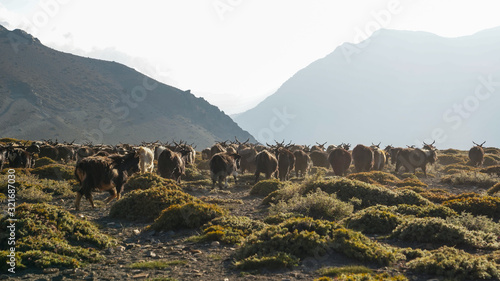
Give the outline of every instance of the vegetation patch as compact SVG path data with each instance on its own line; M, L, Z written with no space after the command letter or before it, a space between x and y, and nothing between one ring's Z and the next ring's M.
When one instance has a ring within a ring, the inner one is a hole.
M79 267L87 263L100 262L103 258L97 250L116 245L116 240L100 232L96 226L87 221L82 221L63 209L47 204L33 204L25 203L20 205L16 209L16 230L18 230L16 238L16 255L19 255L20 260L20 264L28 267L32 266L40 268L55 267ZM8 222L6 216L0 220L1 229L7 229ZM7 235L2 234L0 237L0 244L7 245ZM0 261L4 261L7 257L3 251L0 255ZM3 262L0 266L3 269L7 264Z
M152 188L144 190L134 190L127 194L113 205L110 210L109 216L113 218L120 218L135 221L153 222L157 218L164 209L176 204L183 204L189 202L196 202L200 200L182 191L169 189L168 187L162 186L157 186Z
M187 260L170 260L172 261L164 260L159 260L155 261L144 261L130 264L126 266L127 268L138 269L165 269L171 267L169 266L178 265L182 265L187 264Z
M273 192L279 189L286 184L282 182L281 182L277 179L270 179L268 180L263 180L258 182L254 185L250 191L250 194L253 195L262 196L266 196L272 192Z
M330 194L337 193L338 198L343 201L348 201L352 198L357 198L361 199L361 203L360 207L364 208L378 204L383 205L396 205L404 203L418 205L426 205L431 204L429 201L411 190L394 191L382 186L370 184L355 180L351 180L344 178L334 178L330 180L324 180L314 181L306 184L302 192L307 193L319 187L324 191Z
M419 180L417 177L408 177L394 184L398 187L410 186L415 187L427 187L428 185Z
M441 183L446 183L454 185L471 186L475 186L483 188L490 188L498 182L499 180L490 175L478 172L460 172L455 174L445 176L441 178Z
M135 190L139 189L143 190L158 186L162 186L168 189L175 190L181 190L181 189L174 180L168 179L163 178L156 174L152 173L136 173L127 180L126 185L127 189Z
M465 165L467 163L468 159L468 157L464 155L452 154L440 154L442 155L438 155L438 163L442 165L459 164Z
M57 164L57 162L56 161L51 159L47 157L41 157L43 158L36 159L35 163L34 168L37 168L49 165Z
M403 275L392 276L387 273L376 274L368 273L343 273L332 279L329 277L323 277L313 280L316 281L334 281L332 280L339 281L406 281L410 280Z
M487 167L492 166L498 165L500 161L500 157L499 155L495 155L489 154L491 155L485 155L484 159L483 166Z
M66 180L73 179L74 177L74 167L69 166L61 164L50 164L48 165L47 165L32 169L31 174L38 175L39 178L57 180Z
M443 202L443 205L448 207L454 210L459 213L466 212L470 213L474 215L485 215L491 218L496 219L500 219L500 197L484 196L475 195L477 196L459 198L450 200Z
M151 229L159 231L164 230L175 230L185 228L197 228L215 218L226 214L226 211L220 208L216 205L199 202L189 202L184 204L175 204L162 211L160 215L148 229Z
M185 175L183 176L183 180L188 181L196 181L205 179L206 177L199 169L192 166L185 168Z
M341 275L342 274L373 274L374 272L373 270L364 266L359 266L358 265L354 266L332 267L324 267L316 271L319 275L336 277Z
M391 208L386 206L380 205L376 205L359 211L354 214L343 222L345 226L355 230L357 230L367 234L388 234L392 232L398 225L404 221L403 217L392 212Z
M455 280L461 280L466 279L471 280L500 278L500 275L496 263L489 261L484 257L470 254L461 250L450 247L444 246L436 250L430 251L428 254L407 263L407 265L411 271L428 274L446 277Z
M415 218L401 223L392 233L390 237L406 241L430 243L437 243L447 245L457 245L468 246L476 248L497 248L500 246L496 241L497 236L490 233L486 233L481 231L470 231L463 227L448 223L444 220L440 218Z
M254 255L263 256L275 255L277 253L284 252L302 259L309 256L324 255L329 251L334 251L361 261L374 262L381 264L390 264L404 257L393 249L382 245L357 232L345 228L335 223L323 220L316 220L307 218L291 218L278 225L269 225L262 230L253 234L248 237L239 249L236 256L239 261Z
M394 212L405 215L410 215L421 218L432 217L436 217L446 219L444 218L454 217L458 216L458 213L448 207L440 205L433 205L435 204L430 205L420 206L404 204L401 204L391 208Z
M269 269L290 268L297 266L299 262L299 258L285 252L280 252L270 255L254 255L243 259L239 261L235 262L235 268L242 270L252 270L265 268Z
M395 183L400 181L399 178L392 174L380 171L371 171L369 172L363 172L351 174L347 176L347 178L357 180L368 183L372 184L387 185L394 185Z
M309 193L304 196L297 194L287 201L281 201L274 205L269 210L270 214L274 215L282 213L295 213L311 217L315 219L323 219L335 221L335 220L339 220L348 216L353 212L354 208L352 204L337 199L336 195L327 193L318 188L315 192Z
M244 216L224 216L213 219L202 227L203 234L199 236L198 241L219 241L226 244L240 244L246 237L255 232L262 230L267 225L260 221L251 219Z
M465 227L466 229L471 230L482 231L488 233L492 233L500 237L500 223L494 221L486 216L475 216L469 213L464 212L459 215L446 218L446 222Z
M476 169L472 167L467 165L461 164L451 164L443 167L442 171L446 174L452 174L457 173L463 171L472 171Z

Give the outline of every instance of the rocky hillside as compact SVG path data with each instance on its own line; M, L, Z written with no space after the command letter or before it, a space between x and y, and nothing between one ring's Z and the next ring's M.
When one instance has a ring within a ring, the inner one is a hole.
M130 68L118 63L86 58L60 52L44 46L39 40L20 30L9 31L0 25L0 125L0 136L6 136L27 139L54 139L79 142L108 143L138 143L146 141L181 139L195 143L199 148L211 145L214 141L238 138L254 140L248 132L244 131L228 116L202 98L197 98L188 91L184 91L156 81Z

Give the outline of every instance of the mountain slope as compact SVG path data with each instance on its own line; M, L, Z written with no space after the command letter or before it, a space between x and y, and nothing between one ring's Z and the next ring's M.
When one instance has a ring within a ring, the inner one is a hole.
M9 31L0 26L0 125L0 135L26 139L53 139L82 142L107 143L139 143L143 141L167 141L182 139L196 144L199 148L208 146L217 140L233 139L235 135L240 139L254 139L248 132L244 131L225 114L202 98L197 98L192 94L158 82L132 69L118 63L80 57L56 51L44 46L35 38L20 30Z
M495 127L495 120L500 120L500 114L494 104L499 102L500 83L500 29L496 28L465 37L455 38L443 38L430 33L409 31L381 30L365 41L355 45L346 43L324 58L317 60L298 72L281 86L276 92L254 108L235 117L236 122L262 142L285 139L300 143L328 142L336 144L343 142L371 144L370 142L396 145L415 144L420 145L422 140L436 139L439 148L450 147L466 148L472 145L471 140L484 141L489 145L500 146L500 133ZM489 80L494 82L484 83Z

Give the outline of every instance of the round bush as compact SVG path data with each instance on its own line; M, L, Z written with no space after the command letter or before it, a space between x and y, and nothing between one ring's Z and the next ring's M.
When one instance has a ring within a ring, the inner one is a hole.
M284 185L285 184L281 182L277 179L270 179L266 180L263 180L258 182L254 185L250 191L250 194L253 195L262 196L266 196L273 192L278 190L278 189Z
M485 215L491 218L496 219L500 218L500 197L484 196L475 196L471 197L459 198L450 200L443 202L443 205L448 207L454 210L459 213L464 212L464 211L475 215Z
M352 229L360 231L364 233L371 234L387 234L392 232L404 219L400 216L393 213L390 208L385 206L378 205L356 212L355 214L345 221L345 225Z
M135 190L127 194L121 199L119 200L111 207L109 216L113 218L120 218L135 221L139 221L150 222L157 218L163 210L174 204L182 204L199 200L184 192L170 189L164 186L157 186L152 188L144 190Z
M47 157L41 157L43 158L36 159L34 168L42 167L48 165L56 164L58 163L54 160Z
M182 228L197 228L217 217L224 215L226 211L213 204L209 204L196 202L190 202L180 205L172 205L163 211L162 211L160 215L149 228L157 231L164 230L176 230Z
M61 164L51 164L43 166L33 169L32 168L31 174L38 175L39 177L40 178L56 180L66 180L73 179L74 177L74 169L73 167Z

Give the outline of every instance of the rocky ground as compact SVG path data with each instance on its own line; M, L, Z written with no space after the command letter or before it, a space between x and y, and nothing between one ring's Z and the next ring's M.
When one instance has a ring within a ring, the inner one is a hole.
M242 272L233 268L233 254L237 246L222 245L218 242L204 243L197 243L187 242L186 238L199 234L199 230L183 230L163 232L145 231L146 224L114 219L108 217L110 205L106 206L103 202L108 193L96 194L97 209L92 209L87 202L82 201L81 212L75 213L73 206L73 199L60 199L54 200L53 204L63 207L83 219L97 223L102 231L119 239L119 246L101 251L106 258L103 263L93 264L83 268L71 269L48 268L43 270L37 269L27 269L15 274L2 274L0 279L9 280L162 280L310 280L320 277L315 270L325 266L340 266L360 263L335 253L329 253L325 256L309 258L301 262L299 266L292 269L271 271L264 270L251 272ZM235 184L230 182L230 188L221 190L217 189L213 190L208 186L202 187L183 184L185 191L207 202L216 203L229 210L232 215L247 216L254 219L261 219L267 216L267 207L261 206L262 198L248 194L253 184L248 181ZM476 187L456 188L439 183L439 178L428 178L420 179L429 185L429 188L446 188L456 193L472 191L480 192ZM170 261L170 265L163 269L139 269L129 268L129 265L143 261ZM427 276L413 276L413 280L427 280Z

